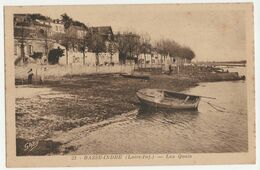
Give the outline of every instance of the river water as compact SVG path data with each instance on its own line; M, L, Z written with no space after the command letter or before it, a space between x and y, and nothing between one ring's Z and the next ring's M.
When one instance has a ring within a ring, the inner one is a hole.
M89 134L80 140L82 145L76 152L78 154L96 154L129 153L212 153L235 152L245 152L248 150L247 131L247 119L246 86L246 81L238 81L232 82L228 81L224 82L200 83L197 87L184 91L193 94L215 97L214 100L203 98L199 105L198 111L181 111L169 113L170 112L160 112L144 114L138 114L134 116L130 116L127 120L110 124Z

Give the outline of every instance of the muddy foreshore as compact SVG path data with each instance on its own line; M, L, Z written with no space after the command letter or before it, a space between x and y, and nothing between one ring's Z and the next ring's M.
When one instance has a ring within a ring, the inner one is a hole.
M58 148L64 143L50 139L59 134L64 134L73 129L88 125L96 124L103 121L139 108L139 102L136 96L136 91L143 88L161 88L176 91L181 91L196 86L199 82L212 80L205 80L201 78L186 74L172 75L154 75L150 77L150 80L132 79L122 77L118 74L101 74L99 75L85 75L65 77L61 80L46 80L43 85L31 85L17 86L16 107L16 126L17 148L17 155L37 155L60 154L65 154L76 149L75 147L68 147L61 150ZM36 93L31 92L33 89L37 91ZM32 93L34 95L25 95Z

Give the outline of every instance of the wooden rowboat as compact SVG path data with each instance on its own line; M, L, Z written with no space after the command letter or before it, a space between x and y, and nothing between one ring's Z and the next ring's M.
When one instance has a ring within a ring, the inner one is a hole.
M200 96L191 95L167 90L157 89L142 89L137 92L137 96L141 102L142 106L151 107L158 109L164 109L183 110L197 110L200 100Z
M149 75L137 73L130 74L126 73L124 73L120 74L120 75L127 78L140 79L149 80L150 79Z

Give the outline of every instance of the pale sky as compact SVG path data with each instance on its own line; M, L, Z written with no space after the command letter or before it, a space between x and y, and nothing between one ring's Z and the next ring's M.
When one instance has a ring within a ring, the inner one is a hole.
M193 6L192 10L190 6L180 5L161 5L157 6L147 5L115 5L113 6L63 6L42 7L39 9L30 8L29 13L37 12L52 18L60 18L61 14L66 13L74 19L82 22L89 26L111 26L114 32L125 30L133 31L139 33L147 33L151 36L152 42L163 38L173 39L180 44L188 46L196 53L196 60L204 61L237 60L242 60L246 58L246 47L245 16L243 10L230 10L219 8L209 8L206 6L201 5Z

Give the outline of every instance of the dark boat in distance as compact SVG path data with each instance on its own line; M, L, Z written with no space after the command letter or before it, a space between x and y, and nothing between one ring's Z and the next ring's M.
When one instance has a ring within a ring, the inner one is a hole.
M148 107L152 107L157 109L178 110L197 110L200 100L201 96L198 96L181 93L167 90L159 89L142 89L137 92L137 96L143 106Z
M137 73L130 73L132 74L128 73L124 73L120 74L120 75L127 78L139 79L148 80L150 79L149 75L145 74Z

